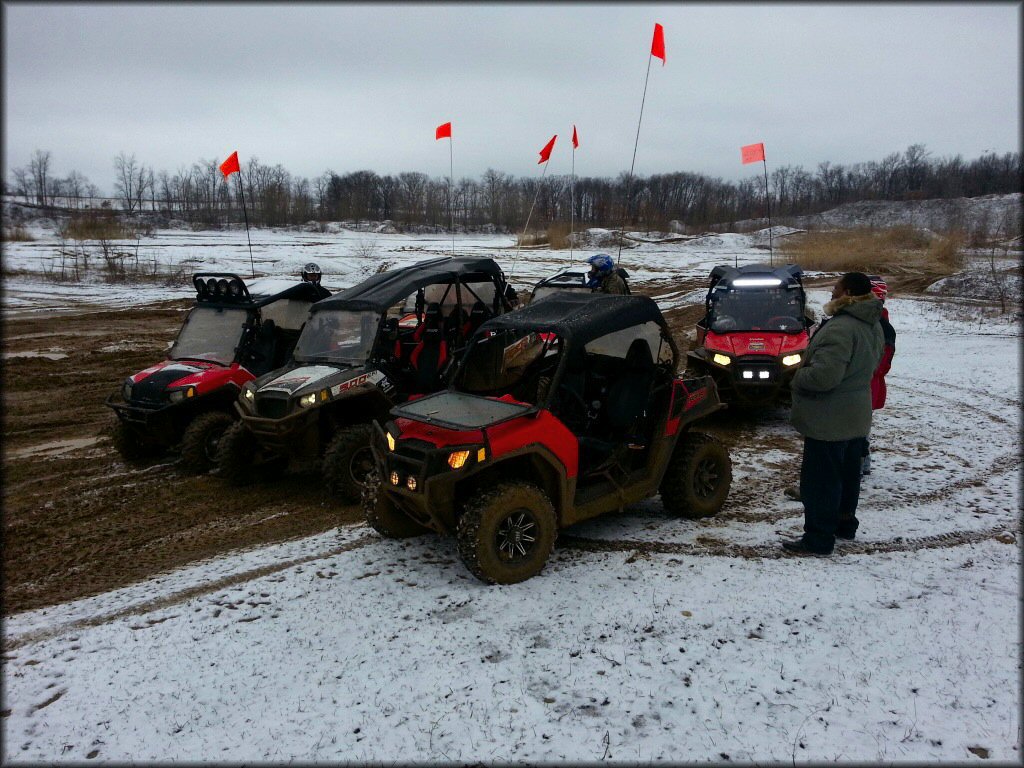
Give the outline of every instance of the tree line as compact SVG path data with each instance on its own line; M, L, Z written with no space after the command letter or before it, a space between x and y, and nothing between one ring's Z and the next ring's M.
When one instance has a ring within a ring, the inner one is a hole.
M1024 186L1021 152L987 153L966 162L961 156L934 158L921 143L879 160L849 165L822 162L812 171L799 166L781 166L770 172L767 199L761 175L733 182L698 173L680 172L631 177L624 173L615 178L554 176L543 179L519 178L490 168L478 178L447 179L413 171L384 176L367 169L341 174L329 170L313 179L291 175L281 164L270 166L252 157L242 168L243 193L250 225L278 226L331 221L392 221L398 229L418 227L519 231L529 217L539 230L555 222L575 221L577 230L588 227L697 230L772 215L773 220L825 211L843 203L865 200L901 200L966 197L1021 192ZM75 170L62 179L51 174L51 152L36 150L27 166L12 169L12 183L5 182L5 193L43 207L106 208L178 219L201 225L220 225L243 220L237 177L224 179L217 160L200 160L171 173L147 167L132 154L120 153L114 160L116 198L99 198L97 187Z

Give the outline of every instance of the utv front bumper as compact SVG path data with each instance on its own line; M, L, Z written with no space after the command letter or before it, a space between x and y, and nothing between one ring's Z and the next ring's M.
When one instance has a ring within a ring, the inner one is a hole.
M486 461L480 462L480 451L488 452L480 444L437 447L430 443L414 439L401 439L396 442L394 450L389 449L386 431L375 421L371 443L371 448L380 480L378 492L386 494L393 503L415 521L437 532L449 534L454 533L457 521L456 512L458 486L483 468ZM465 450L470 454L461 469L453 469L448 463L450 454Z
M294 412L279 418L266 417L255 415L236 402L235 410L246 427L262 444L278 452L292 453L311 429L316 429L318 422L318 409Z
M777 398L789 390L794 375L800 365L784 366L779 358L751 355L730 358L730 364L723 366L712 362L706 355L692 350L688 355L693 367L713 377L718 388L726 395L730 394L741 400L765 401Z
M148 407L116 400L116 395L110 394L104 403L114 411L122 423L142 435L166 444L174 444L180 438L182 418L182 409L180 404L170 403L153 407Z

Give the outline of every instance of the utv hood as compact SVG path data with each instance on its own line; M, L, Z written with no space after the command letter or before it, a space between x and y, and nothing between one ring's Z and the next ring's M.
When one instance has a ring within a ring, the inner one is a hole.
M137 373L129 377L133 384L131 400L146 403L163 403L167 389L195 386L200 393L221 385L227 369L223 366L212 362L167 360Z
M513 419L535 409L531 406L514 400L509 396L498 399L484 397L448 390L408 402L392 410L392 418L406 419L460 432L482 430L499 423Z
M804 349L809 341L806 331L795 334L763 332L759 331L724 334L717 334L709 331L706 335L704 344L707 350L722 352L734 357L753 355L777 357Z
M327 365L311 365L292 368L284 372L278 371L272 372L258 382L257 394L270 393L283 393L289 396L298 396L326 388L331 390L332 395L336 396L345 390L364 384L374 384L383 378L383 374L378 371L367 372L364 366L352 366L346 367Z

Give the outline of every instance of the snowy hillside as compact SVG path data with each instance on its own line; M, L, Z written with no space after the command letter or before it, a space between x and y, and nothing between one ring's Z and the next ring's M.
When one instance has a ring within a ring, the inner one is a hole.
M970 232L985 228L994 233L999 227L1018 236L1022 228L1022 194L1007 195L991 195L982 197L901 201L869 200L847 203L818 214L795 216L782 219L788 225L803 229L840 229L854 227L884 228L902 225L939 232L955 228ZM765 219L738 221L734 226L742 231L767 225Z

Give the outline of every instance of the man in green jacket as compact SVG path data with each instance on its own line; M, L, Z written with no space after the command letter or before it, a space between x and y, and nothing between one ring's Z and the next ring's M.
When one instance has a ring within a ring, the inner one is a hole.
M860 486L860 464L866 438L870 430L872 410L871 381L883 353L883 334L879 321L883 305L872 293L870 279L860 271L843 274L833 288L832 299L823 309L830 319L824 321L809 343L803 364L793 377L791 423L805 437L799 493L805 509L804 536L798 540L785 542L783 546L787 551L800 554L829 555L833 550L836 538L853 539L858 526L856 515Z

